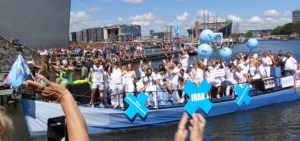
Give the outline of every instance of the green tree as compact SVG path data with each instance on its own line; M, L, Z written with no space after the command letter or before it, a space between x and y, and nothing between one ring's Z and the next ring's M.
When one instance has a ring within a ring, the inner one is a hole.
M273 30L271 34L274 35L282 35L283 33L283 26L278 26L274 29Z
M289 23L285 25L284 25L282 30L283 32L283 34L288 35L292 34L294 31L294 24L293 23Z
M300 22L296 22L294 25L294 32L300 33Z
M244 35L249 38L253 37L253 33L249 31Z

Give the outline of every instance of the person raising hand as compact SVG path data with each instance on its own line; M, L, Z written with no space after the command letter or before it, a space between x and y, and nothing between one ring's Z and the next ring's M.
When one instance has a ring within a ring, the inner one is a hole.
M51 82L43 76L42 75L38 75L39 78L45 82L45 86L37 82L30 80L25 81L23 84L26 87L32 89L37 93L41 95L45 98L52 101L56 101L60 103L64 112L66 118L67 124L67 128L69 140L74 141L88 141L89 139L88 135L87 128L84 118L76 104L76 103L71 94L68 90L55 83Z

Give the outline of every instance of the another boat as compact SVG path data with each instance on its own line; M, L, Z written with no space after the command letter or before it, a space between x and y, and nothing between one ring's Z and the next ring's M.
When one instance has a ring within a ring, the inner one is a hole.
M79 106L80 109L86 121L88 128L89 134L95 134L116 131L124 130L146 126L153 126L175 122L179 121L184 111L183 104L181 107L177 107L167 108L155 110L150 110L145 120L142 120L138 115L134 122L132 122L125 116L124 111L111 109L106 109L94 108ZM292 87L281 89L274 89L271 91L266 92L258 91L251 91L252 100L249 105L244 105L241 107L237 106L234 99L229 98L223 101L213 100L214 104L210 112L206 116L201 110L197 110L206 117L216 116L239 111L253 109L259 107L275 104L292 101L300 99L299 89L298 91ZM30 136L43 136L47 134L47 119L55 117L62 116L63 112L61 106L57 104L23 99L21 102L26 124L29 132Z

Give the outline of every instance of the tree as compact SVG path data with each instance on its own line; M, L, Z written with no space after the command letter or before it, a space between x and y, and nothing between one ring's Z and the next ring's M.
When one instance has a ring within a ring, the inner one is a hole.
M244 35L249 38L253 37L253 33L249 31Z
M292 34L294 31L294 24L293 23L289 23L285 25L284 25L282 30L283 32L283 34L288 35Z
M273 30L271 34L274 35L282 35L283 33L283 26L278 26L274 29Z
M300 33L300 22L296 22L294 25L294 32Z

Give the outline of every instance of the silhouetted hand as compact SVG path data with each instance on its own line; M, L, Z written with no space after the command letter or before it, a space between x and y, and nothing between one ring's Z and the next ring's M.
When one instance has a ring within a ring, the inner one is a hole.
M206 122L203 116L197 113L193 115L193 119L190 120L190 124L192 124L189 126L190 138L191 141L203 141L204 135L204 131ZM187 114L185 112L182 117L180 122L179 123L178 128L175 135L174 140L175 141L184 141L187 139L188 131L186 128L186 126L188 122L189 118Z
M69 94L70 94L68 90L55 83L51 82L43 76L42 75L38 75L38 76L41 80L45 82L45 85L43 85L37 82L31 80L27 80L27 81L23 83L24 86L32 89L37 93L41 95L47 99L52 101L56 101L60 102L60 100L64 95Z
M203 141L204 136L204 132L206 121L203 116L197 113L196 112L193 116L193 119L190 121L191 125L189 128L190 134L190 140L193 141Z
M187 137L188 133L188 130L186 129L186 125L188 122L189 117L188 116L186 113L184 113L178 125L178 126L174 139L174 141L185 141Z

